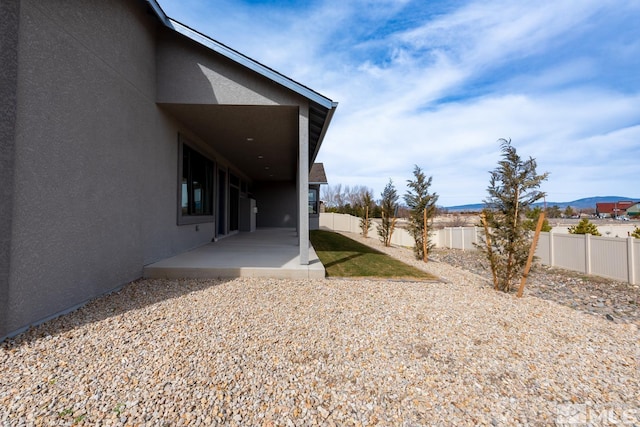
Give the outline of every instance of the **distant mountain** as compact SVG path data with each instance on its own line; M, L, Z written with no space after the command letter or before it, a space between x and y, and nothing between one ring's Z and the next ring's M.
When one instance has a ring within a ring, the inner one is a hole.
M466 204L468 205L464 205L450 206L444 208L451 212L460 211L479 211L483 209L484 208L484 204Z
M616 202L625 200L640 201L640 198L636 197L608 196L599 196L595 197L584 198L568 202L548 202L546 203L548 207L557 206L562 210L568 206L579 209L594 208L596 207L596 203ZM445 207L451 212L460 211L478 211L484 209L484 204L480 203L476 204L471 204ZM543 206L544 202L534 204L537 206Z

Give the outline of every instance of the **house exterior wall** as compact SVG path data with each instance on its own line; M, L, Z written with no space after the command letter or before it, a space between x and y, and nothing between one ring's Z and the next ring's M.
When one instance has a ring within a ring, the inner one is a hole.
M8 253L8 261L0 260L0 294L3 298L0 338L75 306L142 276L143 265L211 241L214 224L180 227L176 226L178 133L187 132L156 106L156 20L137 2L123 0L107 2L98 0L22 1L2 2L2 31L17 24L11 21L12 12L19 6L18 50L15 60L8 54L7 69L17 68L15 138L11 137L11 129L2 128L3 147L2 174L13 177L12 190L2 190L2 202L11 201L13 214L0 210L1 215L10 217L10 241L2 241L3 257ZM5 155L5 140L14 142L13 157ZM3 33L1 53L5 59L5 39ZM13 78L2 73L3 83ZM3 98L3 103L10 103L12 98Z
M158 39L157 60L157 71L158 81L157 99L159 103L190 104L293 105L308 104L307 100L291 91L286 90L265 77L259 76L236 63L221 56L213 57L207 49L185 38L178 37L165 31Z
M256 219L257 227L290 227L292 228L297 226L297 194L295 182L258 182L254 184L253 193L256 199L258 212Z
M637 203L633 205L626 210L626 213L629 217L634 218L640 217L640 203Z
M220 168L231 171L246 182L248 176L217 152L209 137L188 128L166 104L285 105L300 108L296 147L299 164L298 176L286 181L252 183L253 194L257 201L257 227L299 227L301 244L307 240L308 216L298 217L306 201L308 145L308 98L203 47L164 27L140 0L0 0L0 14L0 190L0 339L71 309L142 276L143 266L210 242L216 234L216 222L177 224L179 177L179 138L185 138ZM302 244L301 260L309 245Z
M320 184L309 184L309 190L314 190L317 192L317 196L318 200L317 207L318 213L312 213L310 208L309 211L309 230L319 230L320 226L320 205L319 201L320 191Z
M295 106L305 115L308 110L308 100L292 91L287 90L265 77L259 76L236 63L219 55L213 55L205 48L183 37L173 37L166 32L159 35L157 51L157 99L160 104L229 105L238 105ZM252 191L255 198L258 211L256 218L257 227L297 227L298 194L295 180L289 181L268 181L254 182ZM308 145L308 131L305 127L304 143Z
M15 124L17 108L18 40L20 5L18 0L2 0L0 4L0 65L0 119L0 263L0 338L7 332L9 297L9 279L12 225L14 184Z

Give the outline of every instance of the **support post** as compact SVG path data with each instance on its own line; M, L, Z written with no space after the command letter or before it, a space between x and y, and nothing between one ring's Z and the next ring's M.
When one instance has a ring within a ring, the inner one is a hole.
M543 210L539 216L532 244L530 250L529 255L517 294L518 298L522 297L527 278L531 267L538 241L542 226L544 222L544 218L545 214Z
M368 214L369 206L366 206L365 209L365 222L363 230L363 234L364 238L367 238L368 237L369 225L369 219Z
M554 234L552 229L550 232L549 230L549 266L554 266Z
M308 181L309 171L309 139L308 106L301 106L299 109L299 133L298 166L298 229L300 265L309 265L309 224L308 201L308 195L309 185Z
M425 208L423 212L423 260L426 264L427 260L428 262L427 251L428 246L427 241L428 232L427 229L427 209Z
M628 279L628 283L634 285L636 284L636 277L635 266L634 243L634 237L627 237L627 245Z
M585 235L585 274L591 274L591 234L587 233Z

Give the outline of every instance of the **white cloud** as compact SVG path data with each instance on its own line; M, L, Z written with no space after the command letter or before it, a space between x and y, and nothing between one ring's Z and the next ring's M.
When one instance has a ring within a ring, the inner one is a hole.
M555 2L470 1L455 9L448 5L433 13L437 3L418 1L328 1L307 3L295 9L260 6L258 16L251 5L228 0L217 2L215 8L207 0L167 1L185 14L186 23L341 103L317 159L324 162L331 183L371 186L378 195L390 177L402 193L415 163L433 177L433 185L444 205L479 202L485 196L489 170L494 169L500 156L498 138L511 137L520 154L537 158L540 172L548 171L552 174L544 187L557 202L592 195L640 196L634 177L640 139L640 71L638 33L626 21L640 10L638 2L601 1ZM608 68L613 60L616 70Z
M330 181L352 185L373 182L377 192L381 191L379 174L395 178L396 183L403 183L411 175L412 164L417 164L434 177L434 187L441 195L441 202L449 204L477 201L484 197L488 178L487 171L494 169L499 159L499 137L510 138L522 156L537 158L539 172L551 171L550 181L544 187L551 193L587 193L596 187L607 193L602 185L585 187L584 179L603 182L608 177L628 177L619 184L624 185L633 175L636 166L620 153L635 147L640 139L640 126L629 126L640 103L640 96L626 97L615 94L603 94L585 89L582 93L560 93L536 98L519 95L492 97L446 105L434 111L427 111L414 115L384 117L376 121L376 114L369 116L362 112L342 118L345 123L339 126L339 135L333 134L325 141L320 157L328 171ZM340 182L331 176L334 170L352 171L356 178L338 175ZM634 196L633 186L627 184L626 191L628 196ZM583 165L593 165L589 175L585 176ZM571 170L579 170L580 180L573 179Z

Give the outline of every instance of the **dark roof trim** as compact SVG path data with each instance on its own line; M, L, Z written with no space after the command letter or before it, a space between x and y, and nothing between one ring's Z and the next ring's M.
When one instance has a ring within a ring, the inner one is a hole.
M314 163L321 145L335 112L335 107L325 111L314 104L310 104L309 109L309 168Z
M336 108L338 104L330 99L295 81L272 69L209 37L195 30L168 17L164 12L156 0L146 0L152 9L164 25L200 44L230 59L239 64L244 66L297 93L327 109L332 110Z

